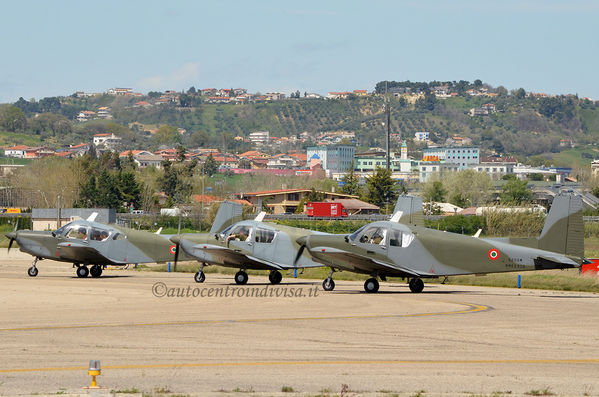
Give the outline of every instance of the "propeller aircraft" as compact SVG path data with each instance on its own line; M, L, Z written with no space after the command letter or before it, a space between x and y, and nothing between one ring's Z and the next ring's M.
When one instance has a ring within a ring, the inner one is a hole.
M54 231L13 230L5 235L10 239L8 251L16 240L20 250L34 256L34 262L28 270L29 276L34 277L38 275L37 261L44 259L73 263L78 277L85 278L89 273L93 277L100 277L105 266L110 265L122 266L133 263L148 263L172 261L176 253L176 246L169 241L170 235L160 235L160 230L155 234L122 227L110 226L94 221L98 213L94 213L87 219L75 220ZM185 256L186 260L192 259Z
M302 237L323 233L270 223L262 222L265 212L260 213L254 220L241 220L241 205L233 202L223 202L220 206L215 220L209 233L194 234L190 233L172 236L171 241L176 244L177 252L181 251L195 258L201 262L199 270L194 276L195 281L200 283L205 281L204 266L212 264L237 268L241 269L235 274L234 281L241 286L248 282L247 269L262 270L270 270L269 279L272 284L279 284L282 279L281 271L285 270L312 267L319 267L323 264L314 261L296 240Z
M479 232L474 236L470 236L429 229L410 221L401 223L402 211L395 212L391 220L369 223L350 235L309 235L299 238L296 242L307 249L315 260L331 268L330 276L323 281L323 288L328 291L334 290L333 272L337 269L372 275L364 284L365 292L377 292L379 288L378 278L385 281L387 277L400 277L407 280L411 291L417 293L422 292L424 287L423 279L457 275L572 268L579 267L586 262L584 255L584 230L582 218L582 199L573 195L558 195L554 199L540 236L525 238L478 238Z

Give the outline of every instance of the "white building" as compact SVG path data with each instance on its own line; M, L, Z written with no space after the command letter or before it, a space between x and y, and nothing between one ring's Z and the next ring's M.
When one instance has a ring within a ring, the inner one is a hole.
M422 132L415 132L415 140L418 141L428 141L430 137L430 132L420 131Z
M121 139L121 138L111 133L102 133L100 134L95 134L93 137L93 144L96 146L102 145L106 148L114 147L116 145L120 143Z
M269 131L263 131L259 132L254 132L249 134L249 140L254 144L266 144L268 143L270 139L269 135Z
M10 147L5 149L4 153L6 157L23 158L27 157L26 156L26 152L29 147L24 145L17 145L19 146Z

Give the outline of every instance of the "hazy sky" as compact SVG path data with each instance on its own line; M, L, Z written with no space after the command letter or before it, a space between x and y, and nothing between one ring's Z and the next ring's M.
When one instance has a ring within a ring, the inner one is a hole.
M592 0L535 0L355 1L343 0L261 1L257 0L167 1L89 0L2 1L0 81L0 102L11 102L17 99L71 94L76 91L101 92L112 87L131 87L136 91L199 88L246 88L253 92L281 91L288 93L296 90L325 94L329 91L364 89L372 90L377 82L383 80L481 80L495 86L502 85L509 89L523 87L528 91L552 93L573 93L599 99L599 45L598 40L599 2Z

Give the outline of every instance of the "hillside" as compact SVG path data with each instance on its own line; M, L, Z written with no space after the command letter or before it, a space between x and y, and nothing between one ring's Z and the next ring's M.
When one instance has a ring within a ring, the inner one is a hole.
M225 143L230 150L244 150L249 145L233 141L234 136L247 136L250 132L266 130L273 136L294 136L306 131L314 136L321 132L343 130L354 131L359 145L363 147L384 146L384 97L377 95L359 96L351 95L346 99L316 99L298 98L259 103L233 104L209 104L201 95L178 94L177 100L160 105L144 107L133 106L140 98L115 97L104 95L88 98L61 97L57 100L43 99L36 103L21 101L14 104L24 111L27 121L18 129L19 135L1 135L3 145L36 143L57 146L89 140L94 133L111 131L125 135L124 144L125 148L142 147L155 148L150 130L166 124L187 130L181 141L191 146L221 146ZM565 165L580 162L585 163L597 153L592 147L599 136L599 107L595 103L572 96L549 97L524 93L522 89L509 93L502 87L495 89L485 85L484 95L472 95L463 90L472 86L450 86L459 92L445 98L436 98L432 93L432 83L410 83L412 87L406 88L413 91L392 97L391 102L391 131L411 140L417 131L430 131L433 142L442 143L454 135L472 139L473 144L497 153L526 157L540 155L544 161ZM100 106L110 107L113 120L97 120L81 123L72 120L82 109L97 111ZM472 109L489 110L487 114L470 115ZM580 148L569 149L570 140ZM568 140L567 147L559 144L562 139ZM423 84L424 92L413 92ZM151 96L140 99L151 101Z

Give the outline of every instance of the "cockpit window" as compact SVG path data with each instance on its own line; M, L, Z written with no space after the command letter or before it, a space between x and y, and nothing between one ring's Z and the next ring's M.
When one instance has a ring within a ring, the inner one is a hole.
M126 239L126 235L117 232L113 235L112 240L121 240Z
M233 240L240 241L249 241L251 229L250 226L244 225L239 225L232 228L228 237L227 236L227 241Z
M275 236L275 231L267 229L257 228L256 230L256 234L255 241L259 243L271 243L273 240Z
M73 226L67 233L67 238L83 240L87 240L87 228L82 226Z
M380 227L374 227L374 226L366 229L359 238L359 243L379 245L384 246L386 243L385 239L387 231L386 228Z
M390 238L389 242L390 246L395 247L405 247L409 246L415 237L412 233L407 232L403 232L399 230L390 230Z
M104 241L108 239L110 234L108 230L101 229L97 228L92 228L90 234L90 240L99 241Z

